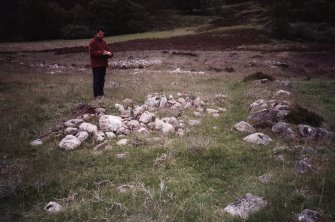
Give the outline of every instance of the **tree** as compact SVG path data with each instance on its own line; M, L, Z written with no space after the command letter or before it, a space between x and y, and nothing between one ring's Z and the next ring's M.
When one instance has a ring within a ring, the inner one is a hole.
M144 31L148 28L149 20L148 14L144 8L140 5L131 1L127 0L94 0L90 3L91 23L91 27L100 27L111 33L116 34L130 33L134 33Z
M19 4L19 9L17 15L19 19L18 23L18 27L22 37L26 40L33 40L52 39L60 37L60 30L66 22L64 18L66 18L66 11L60 7L57 3L52 1L46 2L42 0L36 0L26 1L22 0Z

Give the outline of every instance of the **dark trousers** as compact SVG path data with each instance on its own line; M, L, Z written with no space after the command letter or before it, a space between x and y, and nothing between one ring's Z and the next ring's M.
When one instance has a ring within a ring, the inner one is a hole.
M104 87L106 71L106 68L102 67L94 67L96 68L92 68L93 76L93 87L94 97L103 96L104 94Z

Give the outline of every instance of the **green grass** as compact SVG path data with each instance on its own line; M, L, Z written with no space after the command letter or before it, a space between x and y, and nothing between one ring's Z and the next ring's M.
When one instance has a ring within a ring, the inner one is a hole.
M16 196L0 200L1 215L0 220L15 221L199 221L242 221L229 215L221 210L247 192L266 198L269 204L265 209L251 216L247 221L295 221L299 212L306 208L317 209L329 220L334 219L335 206L333 188L335 184L334 174L334 151L330 149L333 143L303 143L318 148L320 155L315 158L318 167L318 173L304 176L297 176L294 171L294 164L301 154L292 148L294 144L286 143L271 133L274 143L269 146L250 145L241 139L246 135L231 131L232 125L247 118L249 104L254 101L264 88L254 88L256 94L250 94L249 90L254 84L242 82L242 78L216 75L204 76L177 75L166 73L142 73L141 88L129 91L135 86L128 71L114 70L113 76L107 76L107 109L109 113L113 111L113 104L127 98L131 98L137 103L143 102L146 95L163 90L166 95L186 92L194 96L211 97L222 92L228 96L227 102L219 105L229 110L219 118L203 117L201 126L191 128L191 132L182 138L171 137L165 144L117 147L114 140L108 141L113 148L97 156L91 151L95 145L91 139L74 152L65 152L57 148L60 138L49 139L42 147L29 147L29 142L34 139L43 131L54 125L70 118L72 112L80 103L91 103L91 76L70 71L59 75L48 75L35 68L25 68L5 66L0 70L1 116L0 140L1 146L0 156L6 164L23 165L23 170L17 173L22 182ZM307 101L318 98L323 98L333 92L332 81L327 82L304 82L294 85L294 89ZM48 214L43 208L49 201L65 198L74 193L78 193L72 201L59 201L65 209L60 214ZM332 116L334 102L329 96L328 99L319 99L317 106L319 111ZM280 152L285 158L284 162L276 159L277 153L272 149L277 146L287 146L288 149ZM124 184L133 185L134 189L127 193L118 193L116 188ZM261 184L257 177L270 172L272 178L269 184ZM114 154L128 152L130 157L123 160L116 158ZM155 164L155 160L163 154L169 154L168 159ZM110 85L111 80L121 83L118 87ZM170 82L179 82L171 86Z
M60 40L44 41L32 42L4 43L0 43L0 51L5 52L29 51L38 51L58 48L71 47L87 46L90 39L81 39L77 40ZM177 28L172 30L164 31L155 31L142 33L121 35L117 36L113 36L105 37L105 41L110 44L112 43L121 42L132 40L152 38L166 38L185 35L194 34L194 28L190 27L185 28Z

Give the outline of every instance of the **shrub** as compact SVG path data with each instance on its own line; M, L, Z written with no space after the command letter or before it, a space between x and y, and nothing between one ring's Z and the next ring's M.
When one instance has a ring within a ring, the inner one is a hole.
M88 26L83 25L69 24L70 25L66 25L61 31L61 34L64 39L74 39L87 38L91 36L90 30Z
M297 39L310 41L325 42L335 42L335 27L327 23L311 23L301 22L297 22L295 23L291 23L290 26L290 38L293 39Z

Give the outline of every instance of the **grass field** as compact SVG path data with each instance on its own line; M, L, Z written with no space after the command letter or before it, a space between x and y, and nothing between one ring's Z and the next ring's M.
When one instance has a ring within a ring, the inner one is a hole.
M260 131L271 136L274 141L270 146L252 145L241 140L246 134L238 133L231 130L234 125L248 116L248 106L259 97L270 100L273 91L277 89L274 84L257 86L252 82L242 82L243 73L226 74L211 72L206 75L185 75L169 73L164 65L150 69L144 69L140 76L132 74L133 70L115 70L107 76L106 87L106 113L115 114L114 104L122 102L126 98L131 98L137 104L143 103L145 96L156 92L175 95L180 92L211 99L217 94L225 94L229 98L223 103L217 103L212 106L226 107L228 111L217 118L205 115L200 126L190 127L190 132L183 137L170 136L162 139L162 143L150 144L133 135L127 137L132 141L141 141L135 146L131 144L123 147L115 146L117 139L108 140L109 149L97 155L92 151L96 143L91 139L78 149L71 152L65 152L58 148L59 138L51 138L40 147L33 147L28 144L48 129L73 117L72 113L80 104L91 104L91 75L74 70L68 70L56 75L46 74L42 67L15 66L9 63L2 63L0 71L1 135L1 174L11 183L16 195L0 199L1 221L242 221L224 212L223 208L245 194L250 193L265 198L269 203L266 208L249 217L248 221L296 221L298 213L307 208L319 211L328 222L334 220L335 204L334 199L335 175L333 141L306 141L302 140L286 142L266 129ZM318 80L306 81L302 79L292 78L293 86L291 90L300 104L311 106L313 110L324 117L328 125L334 127L334 113L335 101L329 96L334 94L334 80ZM305 175L297 175L294 169L295 163L301 156L301 151L294 148L298 145L314 147L318 154L312 157L316 172ZM43 208L50 201L58 201L64 209L58 214L47 213ZM269 184L262 184L257 177L266 174L272 175ZM127 185L133 188L127 193L121 193L116 190L121 185ZM117 159L116 154L128 152L127 159ZM182 116L195 119L191 111L185 111ZM167 158L157 159L165 154Z

